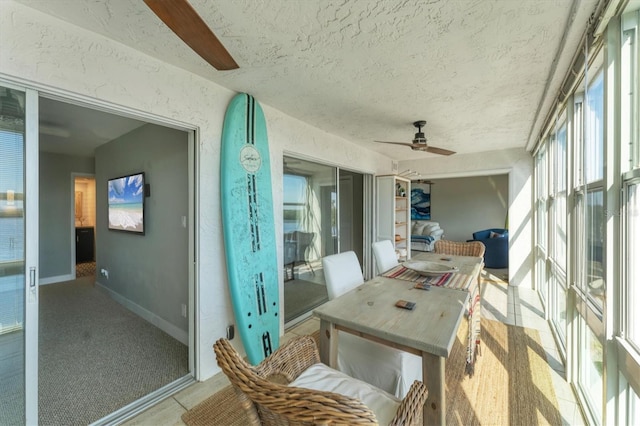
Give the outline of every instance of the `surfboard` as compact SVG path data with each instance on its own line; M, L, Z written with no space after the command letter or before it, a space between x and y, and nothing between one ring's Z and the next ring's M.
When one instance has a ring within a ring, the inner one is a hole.
M221 200L223 229L228 281L237 328L250 363L256 365L279 347L279 309L278 274L270 163L265 117L260 105L249 94L241 93L233 97L227 109L223 125L221 147Z

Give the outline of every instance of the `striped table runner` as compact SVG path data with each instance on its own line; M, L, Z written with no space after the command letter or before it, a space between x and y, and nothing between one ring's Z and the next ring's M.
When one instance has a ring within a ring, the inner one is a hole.
M478 280L470 278L468 274L458 272L448 273L436 276L422 276L416 272L401 265L399 265L382 274L383 277L393 278L408 281L417 282L416 286L426 285L444 287L462 290L471 292L466 314L469 327L468 338L466 372L471 376L473 375L476 355L480 344L480 298Z
M447 273L435 276L423 276L416 272L401 265L399 265L382 274L382 276L432 285L458 289L463 290L468 290L469 284L469 275L457 272L453 273Z

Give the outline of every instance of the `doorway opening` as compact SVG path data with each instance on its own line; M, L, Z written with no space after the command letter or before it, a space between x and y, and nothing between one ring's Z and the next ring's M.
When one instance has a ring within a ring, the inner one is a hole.
M190 319L194 304L193 252L194 189L191 179L195 162L193 131L133 116L119 109L108 112L79 101L41 97L39 102L40 218L39 236L40 262L38 362L38 401L40 422L67 424L115 423L136 413L149 403L192 382L194 375L194 348L190 345L193 323ZM110 178L143 171L153 190L146 199L145 235L109 230L107 183Z
M96 203L95 184L95 178L92 176L73 176L74 198L73 220L74 222L74 243L71 248L75 254L75 277L78 278L86 276L95 276L95 225L96 221L95 208Z

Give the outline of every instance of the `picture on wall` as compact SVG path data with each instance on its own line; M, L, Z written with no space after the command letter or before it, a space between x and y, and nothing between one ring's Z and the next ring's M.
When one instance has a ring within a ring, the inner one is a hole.
M131 232L144 235L145 231L144 213L145 207L144 203L145 199L145 174L142 172L108 180L108 229L113 230Z
M431 194L430 192L431 184L428 183L412 182L411 191L411 220L431 220Z

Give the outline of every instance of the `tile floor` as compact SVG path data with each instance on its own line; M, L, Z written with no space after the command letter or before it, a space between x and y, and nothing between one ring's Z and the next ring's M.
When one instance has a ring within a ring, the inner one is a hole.
M564 379L564 367L548 323L544 320L542 305L536 292L530 289L489 282L482 290L482 301L483 317L508 324L538 329L549 363L549 367L564 425L581 426L585 424L580 410L570 386ZM127 425L185 425L181 420L182 414L228 384L226 377L221 373L203 382L197 383L163 401L125 423ZM296 335L309 334L319 328L319 319L311 318L288 330L283 338L284 342ZM484 271L485 278L497 281L506 276L503 270Z

